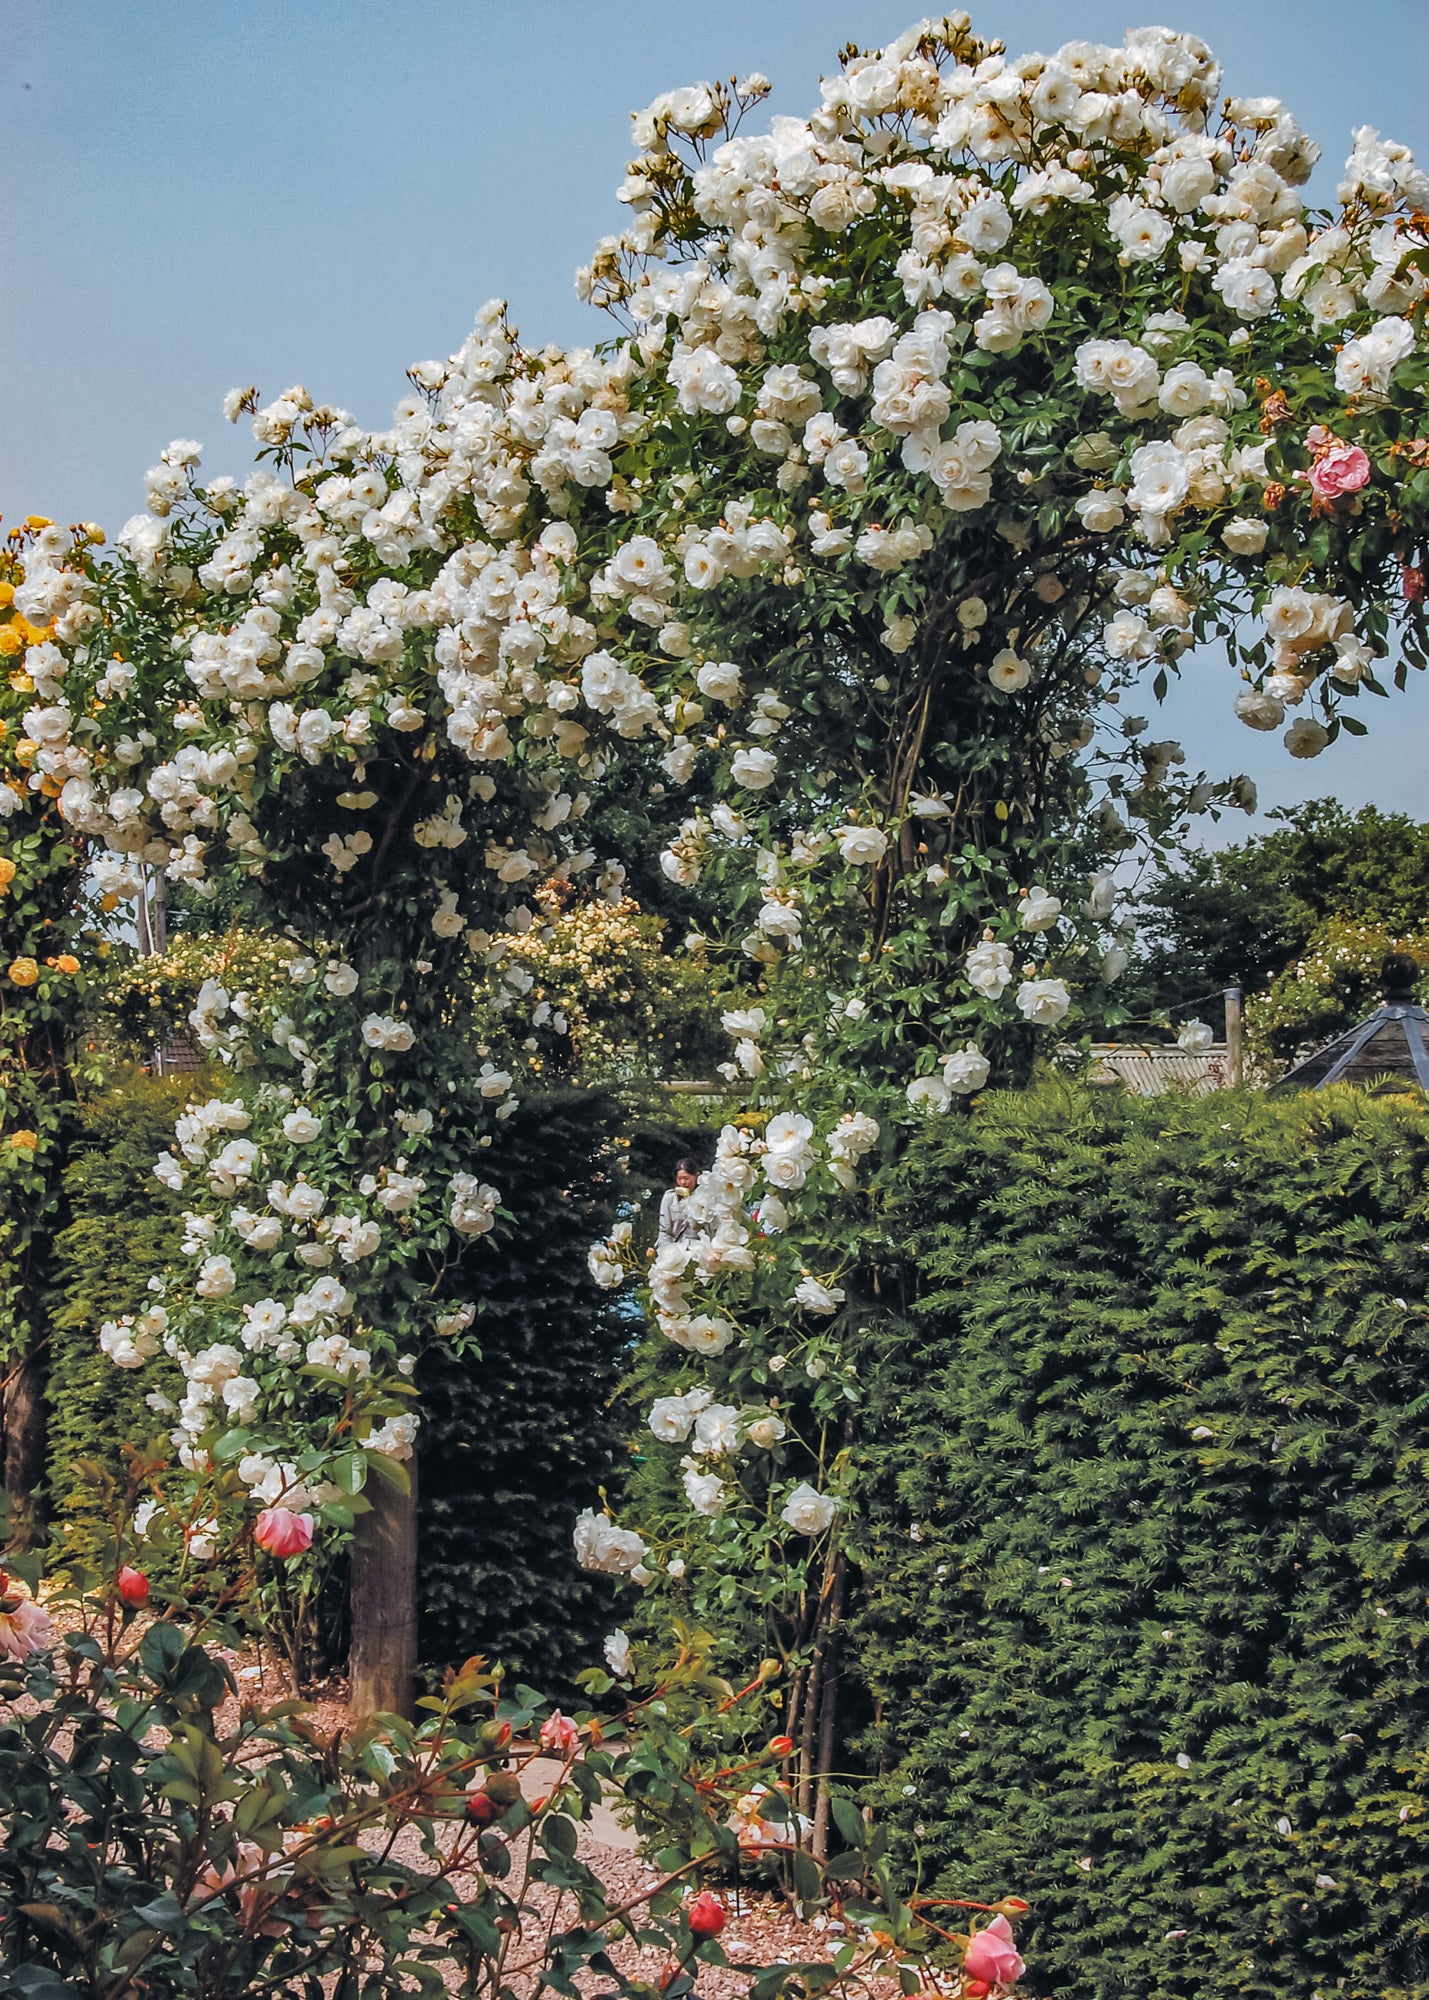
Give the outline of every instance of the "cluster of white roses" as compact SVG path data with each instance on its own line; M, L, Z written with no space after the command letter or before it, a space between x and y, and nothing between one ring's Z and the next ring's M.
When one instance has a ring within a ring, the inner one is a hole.
M198 1035L230 1067L269 1078L247 1097L218 1097L188 1105L176 1122L174 1146L155 1163L159 1179L195 1202L183 1214L182 1253L194 1264L191 1280L156 1280L163 1302L102 1327L99 1346L119 1367L136 1368L164 1353L182 1384L177 1402L161 1387L149 1395L150 1407L174 1417L173 1443L180 1463L197 1476L210 1470L215 1436L241 1426L255 1436L238 1469L253 1505L312 1512L343 1496L331 1480L293 1472L293 1410L321 1430L325 1394L344 1432L333 1448L400 1460L413 1455L418 1415L393 1403L383 1384L412 1372L415 1352L373 1337L373 1316L363 1299L380 1265L404 1257L411 1231L468 1236L490 1232L501 1198L497 1189L466 1171L435 1178L408 1155L428 1143L435 1120L425 1107L395 1114L403 1149L376 1167L360 1171L322 1146L333 1120L315 1107L331 1097L334 1074L357 1062L356 1049L403 1053L415 1039L406 1021L363 1013L360 976L345 961L296 954L287 967L292 1000L261 1002L208 981L191 1016ZM503 1112L512 1107L512 1077L487 1061L476 1080L476 1094ZM459 1305L436 1315L436 1332L449 1336L470 1323L473 1308ZM226 1303L239 1289L264 1293L237 1306ZM285 1064L303 1093L273 1079Z

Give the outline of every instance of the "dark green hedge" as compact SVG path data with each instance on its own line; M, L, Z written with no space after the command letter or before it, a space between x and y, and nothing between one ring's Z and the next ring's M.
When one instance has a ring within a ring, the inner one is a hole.
M1429 1877L1429 1248L1425 1195L1429 1118L1422 1104L1339 1093L1279 1100L1225 1093L1190 1104L1049 1086L1022 1096L987 1096L972 1117L931 1125L908 1155L887 1221L883 1285L903 1288L905 1318L883 1318L863 1358L878 1439L864 1470L864 1606L856 1649L877 1718L865 1737L879 1808L925 1892L976 1898L1022 1893L1035 1907L1024 1934L1032 1991L1096 2000L1287 2000L1287 1996L1397 2000L1429 1993L1425 1882Z
M622 1427L610 1404L635 1329L616 1298L595 1286L586 1269L586 1249L610 1229L626 1185L609 1143L624 1123L617 1104L602 1094L569 1092L525 1099L482 1162L514 1218L472 1247L464 1261L481 1355L457 1358L438 1348L423 1359L418 1377L423 1415L419 1475L421 1650L424 1660L443 1667L477 1651L548 1688L599 1661L601 1636L618 1622L613 1585L578 1568L570 1539L576 1517L625 1459Z

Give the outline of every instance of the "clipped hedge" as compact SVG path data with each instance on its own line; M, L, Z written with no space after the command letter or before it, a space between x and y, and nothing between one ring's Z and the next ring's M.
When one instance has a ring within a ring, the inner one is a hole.
M1190 1103L1049 1085L1024 1095L985 1096L972 1117L933 1123L911 1149L886 1218L881 1287L904 1303L870 1328L863 1360L879 1436L864 1466L864 1606L854 1643L876 1719L865 1735L875 1798L909 1873L928 1894L1030 1898L1029 1990L1096 2000L1283 2000L1288 1995L1406 2000L1429 1992L1423 1889L1429 1867L1429 1255L1425 1194L1429 1117L1422 1103L1343 1091L1281 1100L1227 1093Z
M616 1104L604 1094L572 1091L524 1099L484 1162L513 1216L469 1252L468 1273L479 1356L433 1348L420 1363L419 1581L421 1657L439 1667L478 1652L550 1687L599 1660L601 1636L617 1622L613 1585L578 1568L571 1544L576 1516L612 1478L624 1459L621 1423L610 1405L634 1330L617 1302L595 1285L586 1268L586 1248L610 1229L625 1188L610 1141L624 1121Z

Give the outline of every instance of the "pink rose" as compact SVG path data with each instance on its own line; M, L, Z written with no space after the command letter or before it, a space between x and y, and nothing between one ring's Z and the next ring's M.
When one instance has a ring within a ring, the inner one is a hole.
M970 1979L1009 1984L1021 1977L1025 1966L1013 1943L1011 1927L1006 1917L999 1915L985 1928L972 1935L965 1955L964 1970Z
M4 1573L0 1572L0 1626L0 1656L19 1662L44 1649L52 1642L54 1635L52 1622L42 1607L13 1589Z
M569 1757L579 1743L579 1729L558 1709L549 1717L540 1730L539 1740L542 1748L556 1751L564 1757Z
M1320 500L1328 501L1356 492L1364 486L1370 478L1371 468L1367 455L1360 446L1336 443L1325 450L1317 457L1308 474L1309 483Z
M306 1551L313 1544L314 1518L310 1513L297 1513L287 1508L277 1507L260 1512L254 1531L254 1539L258 1546L274 1556L288 1558Z

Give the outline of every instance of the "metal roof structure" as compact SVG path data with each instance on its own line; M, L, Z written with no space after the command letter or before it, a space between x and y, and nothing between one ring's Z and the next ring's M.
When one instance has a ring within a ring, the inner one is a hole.
M1363 1023L1332 1040L1287 1071L1272 1088L1276 1091L1291 1089L1322 1089L1337 1083L1416 1088L1429 1097L1429 1011L1412 1001L1396 1000L1382 1006Z

